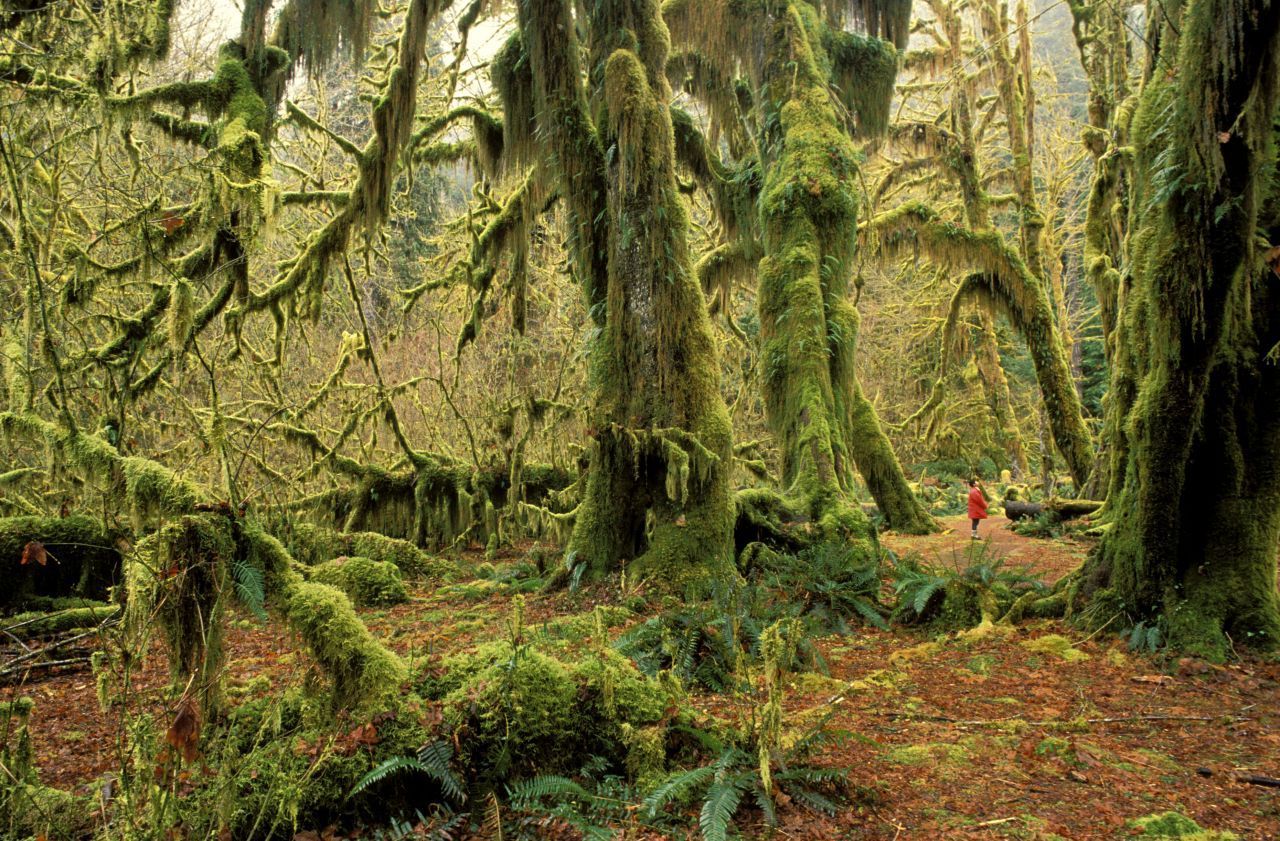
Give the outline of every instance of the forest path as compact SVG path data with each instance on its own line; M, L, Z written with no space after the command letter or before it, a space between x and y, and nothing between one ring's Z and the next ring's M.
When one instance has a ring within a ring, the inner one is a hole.
M915 552L930 566L962 570L979 558L980 547L996 559L1002 559L1006 568L1014 569L1025 568L1050 584L1077 568L1084 560L1094 542L1084 539L1068 537L1049 540L1019 535L1013 531L1011 521L1005 516L995 514L979 525L980 541L972 541L969 518L962 515L938 519L945 530L938 534L919 536L888 532L880 535L881 543L900 555Z

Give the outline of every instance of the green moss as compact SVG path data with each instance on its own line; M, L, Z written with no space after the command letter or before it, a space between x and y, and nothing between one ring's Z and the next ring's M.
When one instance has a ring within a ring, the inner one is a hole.
M1232 841L1240 837L1230 832L1205 830L1194 821L1175 811L1169 811L1164 813L1147 816L1130 821L1130 826L1141 831L1139 837L1146 839L1186 839L1186 841Z
M1056 656L1067 662L1078 662L1089 658L1088 654L1073 647L1071 641L1057 634L1050 634L1023 641L1021 645L1028 650L1039 653Z
M120 607L113 605L98 605L97 606L66 608L49 612L34 611L22 613L0 619L0 628L4 628L8 634L24 639L48 635L60 634L71 630L96 627L119 613Z
M183 692L190 683L196 687L202 713L208 718L217 716L221 701L223 617L230 592L230 567L237 551L228 520L217 513L185 516L139 542L125 567L128 592L126 622L135 639L144 640L154 627L159 629L167 644L172 685Z
M1071 741L1064 738L1051 736L1044 739L1035 747L1035 754L1039 756L1045 756L1065 758L1073 755L1073 747Z
M311 580L338 588L347 594L357 606L364 607L400 604L408 600L408 592L401 579L399 570L394 564L358 557L332 559L311 569Z
M926 744L901 746L890 749L885 756L887 761L899 764L917 766L941 764L948 765L964 764L968 762L969 753L967 749L959 744L941 743L928 743Z
M341 591L323 584L295 581L284 591L286 616L291 627L301 635L313 657L333 682L333 702L335 707L377 711L390 705L409 673L400 658L377 642L355 613L347 596Z
M0 794L0 825L15 838L78 838L89 828L91 821L91 802L86 798L79 798L69 792L37 784L21 783L6 787Z
M411 699L368 721L334 721L331 710L302 691L293 689L246 701L232 710L224 727L216 733L211 745L223 771L216 783L200 791L200 807L190 810L196 820L217 821L199 837L214 836L224 825L233 838L290 838L299 829L353 820L384 821L388 813L412 813L414 808L426 808L436 793L415 776L405 774L352 799L348 795L362 776L386 759L410 755L433 738L422 723L423 709ZM374 738L354 743L348 733L356 726Z
M658 767L656 734L636 735L662 720L671 701L663 687L640 674L629 661L610 650L594 650L579 661L566 663L528 647L514 648L507 642L484 644L472 654L455 656L444 661L442 674L428 682L428 693L441 699L447 723L461 729L460 743L465 764L483 779L500 780L535 772L575 772L590 756L602 756L622 767L636 766L637 771L653 771Z

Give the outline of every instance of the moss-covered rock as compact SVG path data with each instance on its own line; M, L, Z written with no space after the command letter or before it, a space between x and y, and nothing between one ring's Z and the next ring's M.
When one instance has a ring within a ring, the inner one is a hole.
M443 674L429 683L428 691L442 700L447 724L458 729L463 761L471 772L485 780L497 781L535 772L574 772L592 756L606 757L621 769L648 776L661 769L661 730L648 730L663 721L672 700L666 688L638 672L628 659L610 650L594 650L580 661L566 663L526 646L514 647L506 641L483 645L473 653L445 660Z
M314 567L311 573L312 580L335 587L346 593L357 607L378 606L399 604L408 600L408 592L401 578L399 569L392 563L358 556L337 558Z

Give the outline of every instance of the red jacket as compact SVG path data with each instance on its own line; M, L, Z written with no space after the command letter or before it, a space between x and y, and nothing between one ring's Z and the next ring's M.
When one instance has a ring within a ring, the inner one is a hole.
M968 496L968 515L970 519L985 519L988 517L987 510L987 503L982 491L975 486L970 489Z

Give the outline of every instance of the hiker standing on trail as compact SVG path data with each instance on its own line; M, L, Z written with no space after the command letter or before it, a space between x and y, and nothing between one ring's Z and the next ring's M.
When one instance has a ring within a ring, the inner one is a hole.
M971 520L972 528L972 540L979 540L978 525L980 521L987 518L987 502L984 491L979 480L972 477L968 482L969 487L968 500L968 515Z

